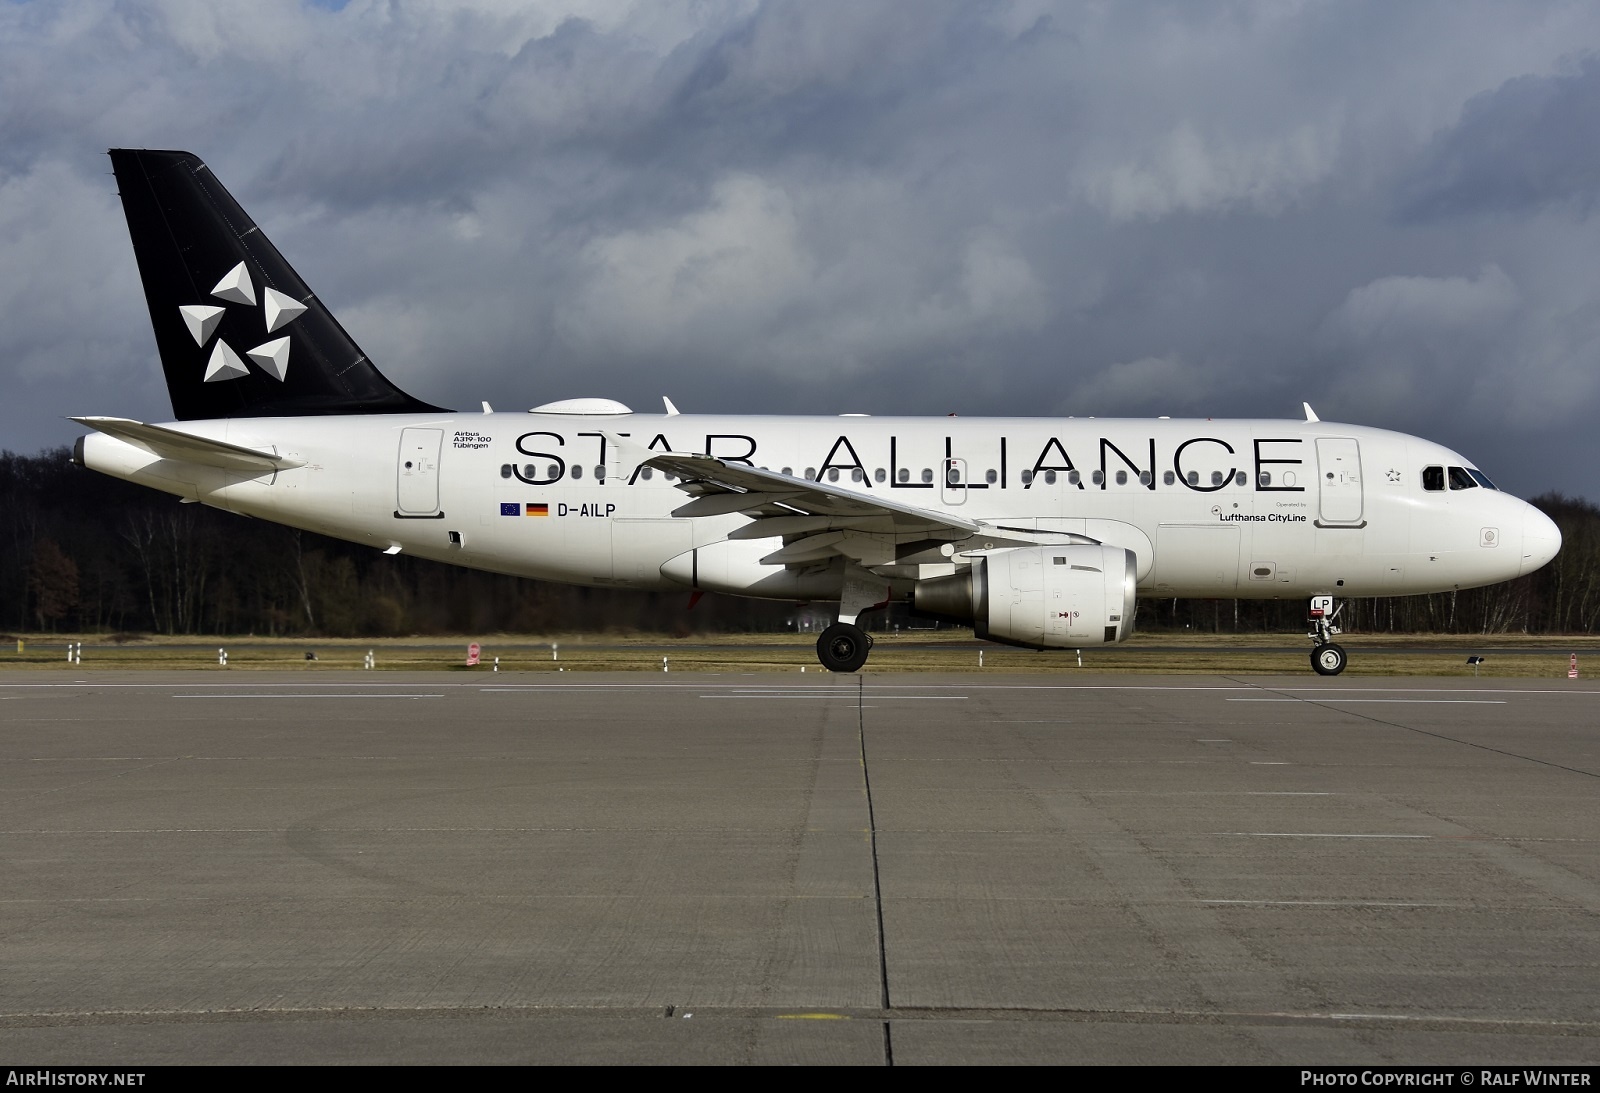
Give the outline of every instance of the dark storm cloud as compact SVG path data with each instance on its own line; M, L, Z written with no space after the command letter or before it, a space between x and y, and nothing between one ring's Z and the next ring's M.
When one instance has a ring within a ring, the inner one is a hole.
M517 408L560 397L603 394L652 410L666 393L685 409L729 412L1290 415L1308 398L1323 416L1393 427L1457 445L1525 493L1553 487L1600 496L1600 474L1574 456L1600 406L1600 275L1595 269L1593 124L1600 17L1590 6L1445 3L1237 4L589 2L293 6L191 0L70 0L0 6L0 373L6 384L0 445L24 449L71 440L64 413L103 412L157 418L167 412L133 263L102 153L110 145L187 147L202 155L388 375L421 397L446 405Z
M1586 57L1574 74L1518 77L1466 103L1460 123L1437 138L1414 183L1415 194L1405 208L1406 215L1423 221L1477 213L1517 214L1563 204L1579 215L1590 214L1600 191L1600 89L1600 62Z

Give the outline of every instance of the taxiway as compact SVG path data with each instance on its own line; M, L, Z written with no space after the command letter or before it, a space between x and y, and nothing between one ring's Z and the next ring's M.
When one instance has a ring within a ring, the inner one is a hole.
M1600 1057L1600 690L1586 681L1138 676L542 674L217 672L7 672L0 685L0 1058L11 1064L470 1062L1597 1064Z

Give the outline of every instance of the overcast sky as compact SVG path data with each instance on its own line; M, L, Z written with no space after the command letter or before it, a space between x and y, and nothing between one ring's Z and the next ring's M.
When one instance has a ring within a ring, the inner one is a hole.
M1448 443L1522 496L1556 489L1600 500L1600 219L1600 6L1590 2L948 3L711 0L283 3L257 0L0 0L0 447L29 453L78 435L65 414L103 413L163 421L171 415L105 148L180 147L201 155L392 381L437 405L513 409L568 396L609 396L653 412L667 393L683 411L1298 417L1304 399L1324 418L1399 429Z

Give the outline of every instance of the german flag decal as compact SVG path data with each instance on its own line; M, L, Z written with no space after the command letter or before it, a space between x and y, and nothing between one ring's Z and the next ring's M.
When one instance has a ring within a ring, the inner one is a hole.
M549 507L547 503L530 503L525 504L525 515L529 517L545 517L549 515Z

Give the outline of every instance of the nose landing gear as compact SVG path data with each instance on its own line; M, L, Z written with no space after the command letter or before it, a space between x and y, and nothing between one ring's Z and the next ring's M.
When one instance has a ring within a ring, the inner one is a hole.
M1340 674L1347 664L1347 654L1343 647L1335 643L1327 642L1315 647L1311 654L1311 665L1317 673L1330 676Z
M1311 667L1320 675L1331 676L1340 674L1346 668L1348 656L1343 647L1332 641L1342 631L1333 621L1342 609L1342 605L1335 608L1333 596L1317 596L1310 599L1309 618L1312 628L1308 635L1314 646L1310 656Z

